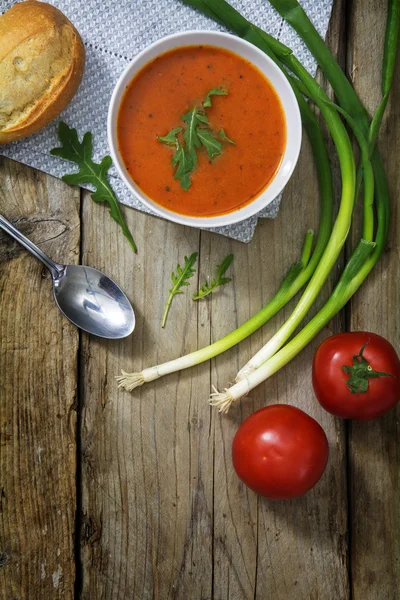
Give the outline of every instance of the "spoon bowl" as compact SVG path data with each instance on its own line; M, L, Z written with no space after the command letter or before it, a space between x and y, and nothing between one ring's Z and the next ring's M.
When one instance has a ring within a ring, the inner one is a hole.
M135 326L135 316L128 298L116 283L103 273L92 267L76 265L70 265L62 268L58 277L53 278L53 289L55 301L63 314L77 326L85 331L97 336L110 339L118 339L123 338L131 334Z

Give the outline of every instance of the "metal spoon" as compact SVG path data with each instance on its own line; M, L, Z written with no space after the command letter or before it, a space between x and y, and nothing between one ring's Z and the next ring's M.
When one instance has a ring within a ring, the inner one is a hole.
M135 326L135 315L132 307L127 297L114 281L100 271L88 266L72 265L65 266L55 263L42 251L20 232L0 214L0 227L28 250L48 268L52 276L54 297L57 304L62 313L74 324L85 331L100 337L112 339L118 339L123 338L131 334Z

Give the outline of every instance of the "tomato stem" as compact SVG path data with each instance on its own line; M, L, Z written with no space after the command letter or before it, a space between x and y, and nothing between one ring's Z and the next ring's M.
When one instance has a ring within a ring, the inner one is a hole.
M352 394L361 393L366 393L369 388L369 379L387 376L394 377L392 374L384 372L379 372L374 370L363 355L365 349L369 342L369 339L362 347L358 355L353 355L353 366L342 366L343 371L350 376L346 384Z

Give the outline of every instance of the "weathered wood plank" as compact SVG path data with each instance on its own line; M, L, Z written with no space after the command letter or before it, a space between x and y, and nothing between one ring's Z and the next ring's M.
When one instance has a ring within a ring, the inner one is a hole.
M124 238L107 213L87 198L84 205L83 260L104 270L120 282L132 300L137 314L137 327L132 337L115 344L83 337L83 389L82 428L84 536L82 542L83 578L83 598L160 598L211 598L212 439L209 435L210 411L204 399L204 391L209 389L208 365L148 385L130 395L117 389L114 377L121 369L138 370L196 348L209 334L208 314L197 317L198 305L191 300L191 293L196 287L197 276L187 294L181 294L174 299L165 331L160 328L163 308L170 285L170 273L184 257L199 248L199 231L181 227L132 211L125 211L139 248L138 256L133 255Z
M351 503L351 564L353 595L354 600L392 600L400 598L400 562L399 511L400 495L398 458L400 449L399 408L383 418L367 424L353 422L350 427L349 445L350 453ZM398 162L400 147L400 62L398 61L393 91L381 132L380 147L387 171L392 203L392 215L388 249L360 291L351 302L350 323L352 330L365 330L378 333L389 339L400 350L400 316L399 312L400 290L399 276L400 272L398 235L400 230L400 215L398 204L400 189L400 176ZM349 70L354 84L370 113L374 111L380 99L381 59L382 55L387 2L383 0L354 0L352 4L349 61Z
M51 280L41 264L3 233L0 233L0 530L0 596L5 599L73 598L75 573L74 561L76 447L75 442L78 332L59 312L52 298ZM57 261L73 263L79 260L79 192L52 178L2 158L0 168L0 211Z

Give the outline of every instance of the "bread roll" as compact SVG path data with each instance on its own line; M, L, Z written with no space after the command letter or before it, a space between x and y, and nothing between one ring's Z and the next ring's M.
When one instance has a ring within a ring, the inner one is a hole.
M76 29L61 11L51 5L33 0L17 3L0 18L0 145L35 133L57 116L69 103L79 86L83 74L85 53L82 41Z

